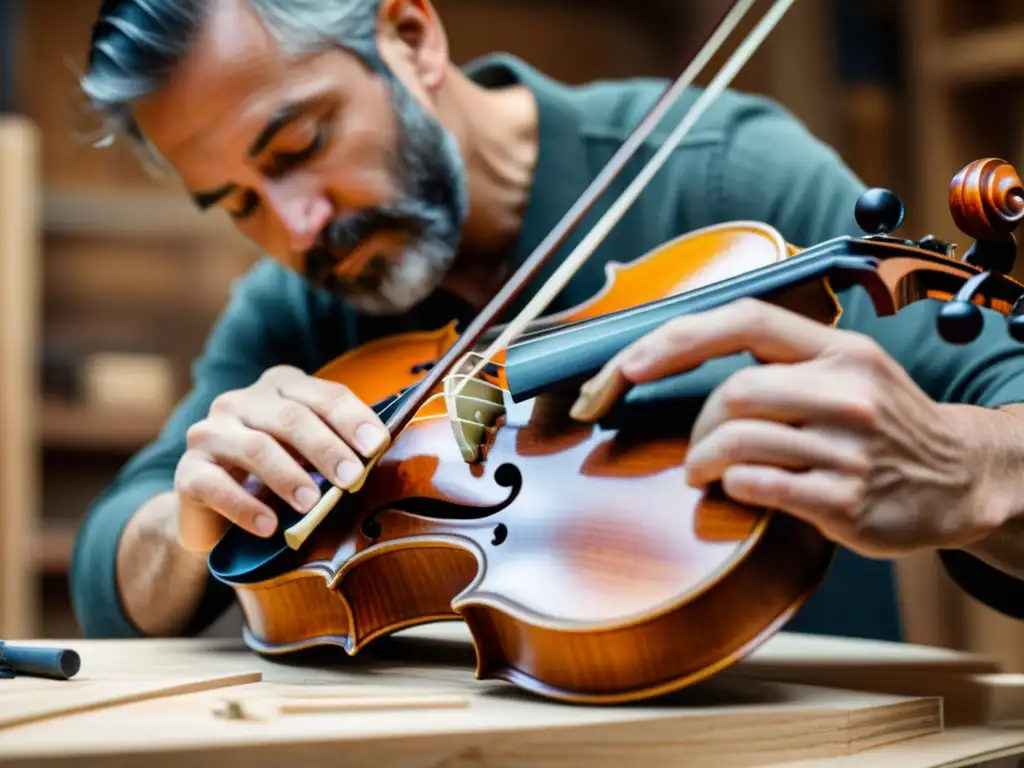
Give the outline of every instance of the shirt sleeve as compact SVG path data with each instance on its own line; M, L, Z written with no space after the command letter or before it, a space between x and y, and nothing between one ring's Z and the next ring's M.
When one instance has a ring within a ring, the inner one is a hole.
M841 235L864 236L854 217L855 202L865 187L833 150L811 135L801 123L785 111L759 99L732 124L722 157L724 170L717 204L720 219L757 219L775 226L788 242L802 248ZM890 316L878 316L865 290L856 286L839 294L843 310L839 327L867 334L907 371L914 381L937 402L968 404L991 408L1024 402L1024 345L1009 337L1003 315L985 308L983 330L973 342L961 345L948 344L939 336L936 321L941 302L933 300L916 301ZM1011 617L1024 619L1024 583L962 551L941 551L940 559L952 579L964 590L983 603Z
M205 417L212 401L222 392L250 385L268 368L281 364L302 366L309 357L310 335L305 284L278 265L267 260L260 262L233 286L231 298L208 338L205 348L193 367L193 388L177 407L156 440L135 454L86 512L77 537L69 574L70 594L75 615L86 637L123 638L144 635L129 619L123 608L116 582L116 552L125 525L142 504L157 495L172 489L176 465L186 446L186 432L193 423ZM185 635L197 635L221 615L234 597L230 589L212 578Z

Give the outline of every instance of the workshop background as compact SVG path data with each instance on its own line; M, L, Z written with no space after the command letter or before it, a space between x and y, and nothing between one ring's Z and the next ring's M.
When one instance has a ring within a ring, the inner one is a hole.
M89 503L131 455L156 436L170 410L189 387L190 365L226 298L229 285L258 256L222 216L200 217L172 182L151 178L126 146L93 149L76 85L99 0L0 0L0 637L76 637L79 633L67 599L66 575L76 528ZM1024 4L1009 0L798 0L733 85L778 99L835 149L867 183L895 189L908 205L903 234L963 240L948 217L947 184L960 167L981 156L1000 156L1024 168ZM632 76L673 76L727 5L725 0L434 0L448 30L454 57L460 62L491 51L510 51L565 82ZM899 562L900 599L910 641L995 653L1016 670L1024 670L1024 630L955 590L931 554ZM741 38L736 34L699 81L705 83ZM757 20L769 3L762 1L749 16ZM224 631L237 631L237 615Z

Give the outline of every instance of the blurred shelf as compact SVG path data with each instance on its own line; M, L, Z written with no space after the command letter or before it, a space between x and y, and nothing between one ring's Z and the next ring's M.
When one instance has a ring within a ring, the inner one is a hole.
M43 196L43 226L47 232L60 234L153 237L180 237L186 234L221 236L236 233L227 217L216 211L204 214L194 207L184 192L143 190L137 192L86 190L62 188L47 188Z
M77 526L70 522L44 522L42 530L37 533L33 553L36 571L41 574L56 575L67 573L70 563L76 536Z
M58 400L47 399L43 402L40 421L41 437L44 446L49 447L95 450L120 450L133 452L152 440L159 434L169 414L165 412L114 408L65 403Z
M1015 23L977 31L962 33L949 39L933 43L930 47L927 59L927 69L931 76L939 78L949 84L983 84L1002 79L1024 75L1024 23Z

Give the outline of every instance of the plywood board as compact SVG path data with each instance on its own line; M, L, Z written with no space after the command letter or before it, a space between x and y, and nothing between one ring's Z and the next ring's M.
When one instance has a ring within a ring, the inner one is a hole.
M970 755L1015 754L1024 750L1024 729L975 729L964 740L942 728L943 703L931 691L957 679L988 680L996 710L1020 709L1022 681L985 656L898 644L779 634L734 668L711 681L657 701L617 707L572 706L546 701L500 681L477 681L473 675L475 656L466 626L454 622L408 630L376 644L353 659L339 650L273 661L257 658L236 640L45 641L73 646L82 655L84 676L122 681L261 671L263 682L134 703L5 729L0 740L0 766L59 764L73 752L77 768L150 765L225 768L229 765L276 766L294 758L306 764L329 763L343 753L346 767L468 765L609 768L626 765L715 767L800 763L841 766L845 764L951 766ZM805 682L873 675L876 683L908 678L921 696L845 690ZM347 701L329 711L284 714L282 701ZM60 741L53 740L55 722L60 726ZM244 715L238 719L224 718L225 712Z
M630 764L704 766L754 765L798 759L843 756L941 730L941 705L937 699L894 697L723 677L656 705L632 707L591 707L554 704L494 686L428 684L392 679L365 692L366 697L386 695L395 705L387 708L372 706L329 712L281 714L280 703L288 700L363 696L362 685L330 686L267 683L140 703L129 707L88 713L60 720L60 741L52 740L53 726L41 723L8 731L0 742L0 765L19 765L19 759L55 759L76 756L76 765L118 766L148 762L163 765L240 764L266 766L318 761L343 754L346 767L393 765L414 768L441 765L497 765L620 766L628 758ZM405 694L422 698L425 690L435 698L413 709L400 703ZM225 700L237 703L249 717L224 719ZM452 700L463 697L466 705L452 706Z

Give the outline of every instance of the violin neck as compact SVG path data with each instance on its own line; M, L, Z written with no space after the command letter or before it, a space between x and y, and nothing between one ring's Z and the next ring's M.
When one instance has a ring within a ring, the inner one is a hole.
M674 296L599 317L580 321L548 331L537 332L509 347L506 354L505 371L511 395L516 402L539 395L554 388L579 384L595 374L618 352L662 324L680 316L708 311L743 298L754 298L770 301L776 295L827 278L866 285L877 303L885 300L877 291L882 287L877 274L878 259L872 256L870 248L857 247L865 241L855 238L841 237L807 249L786 260Z

